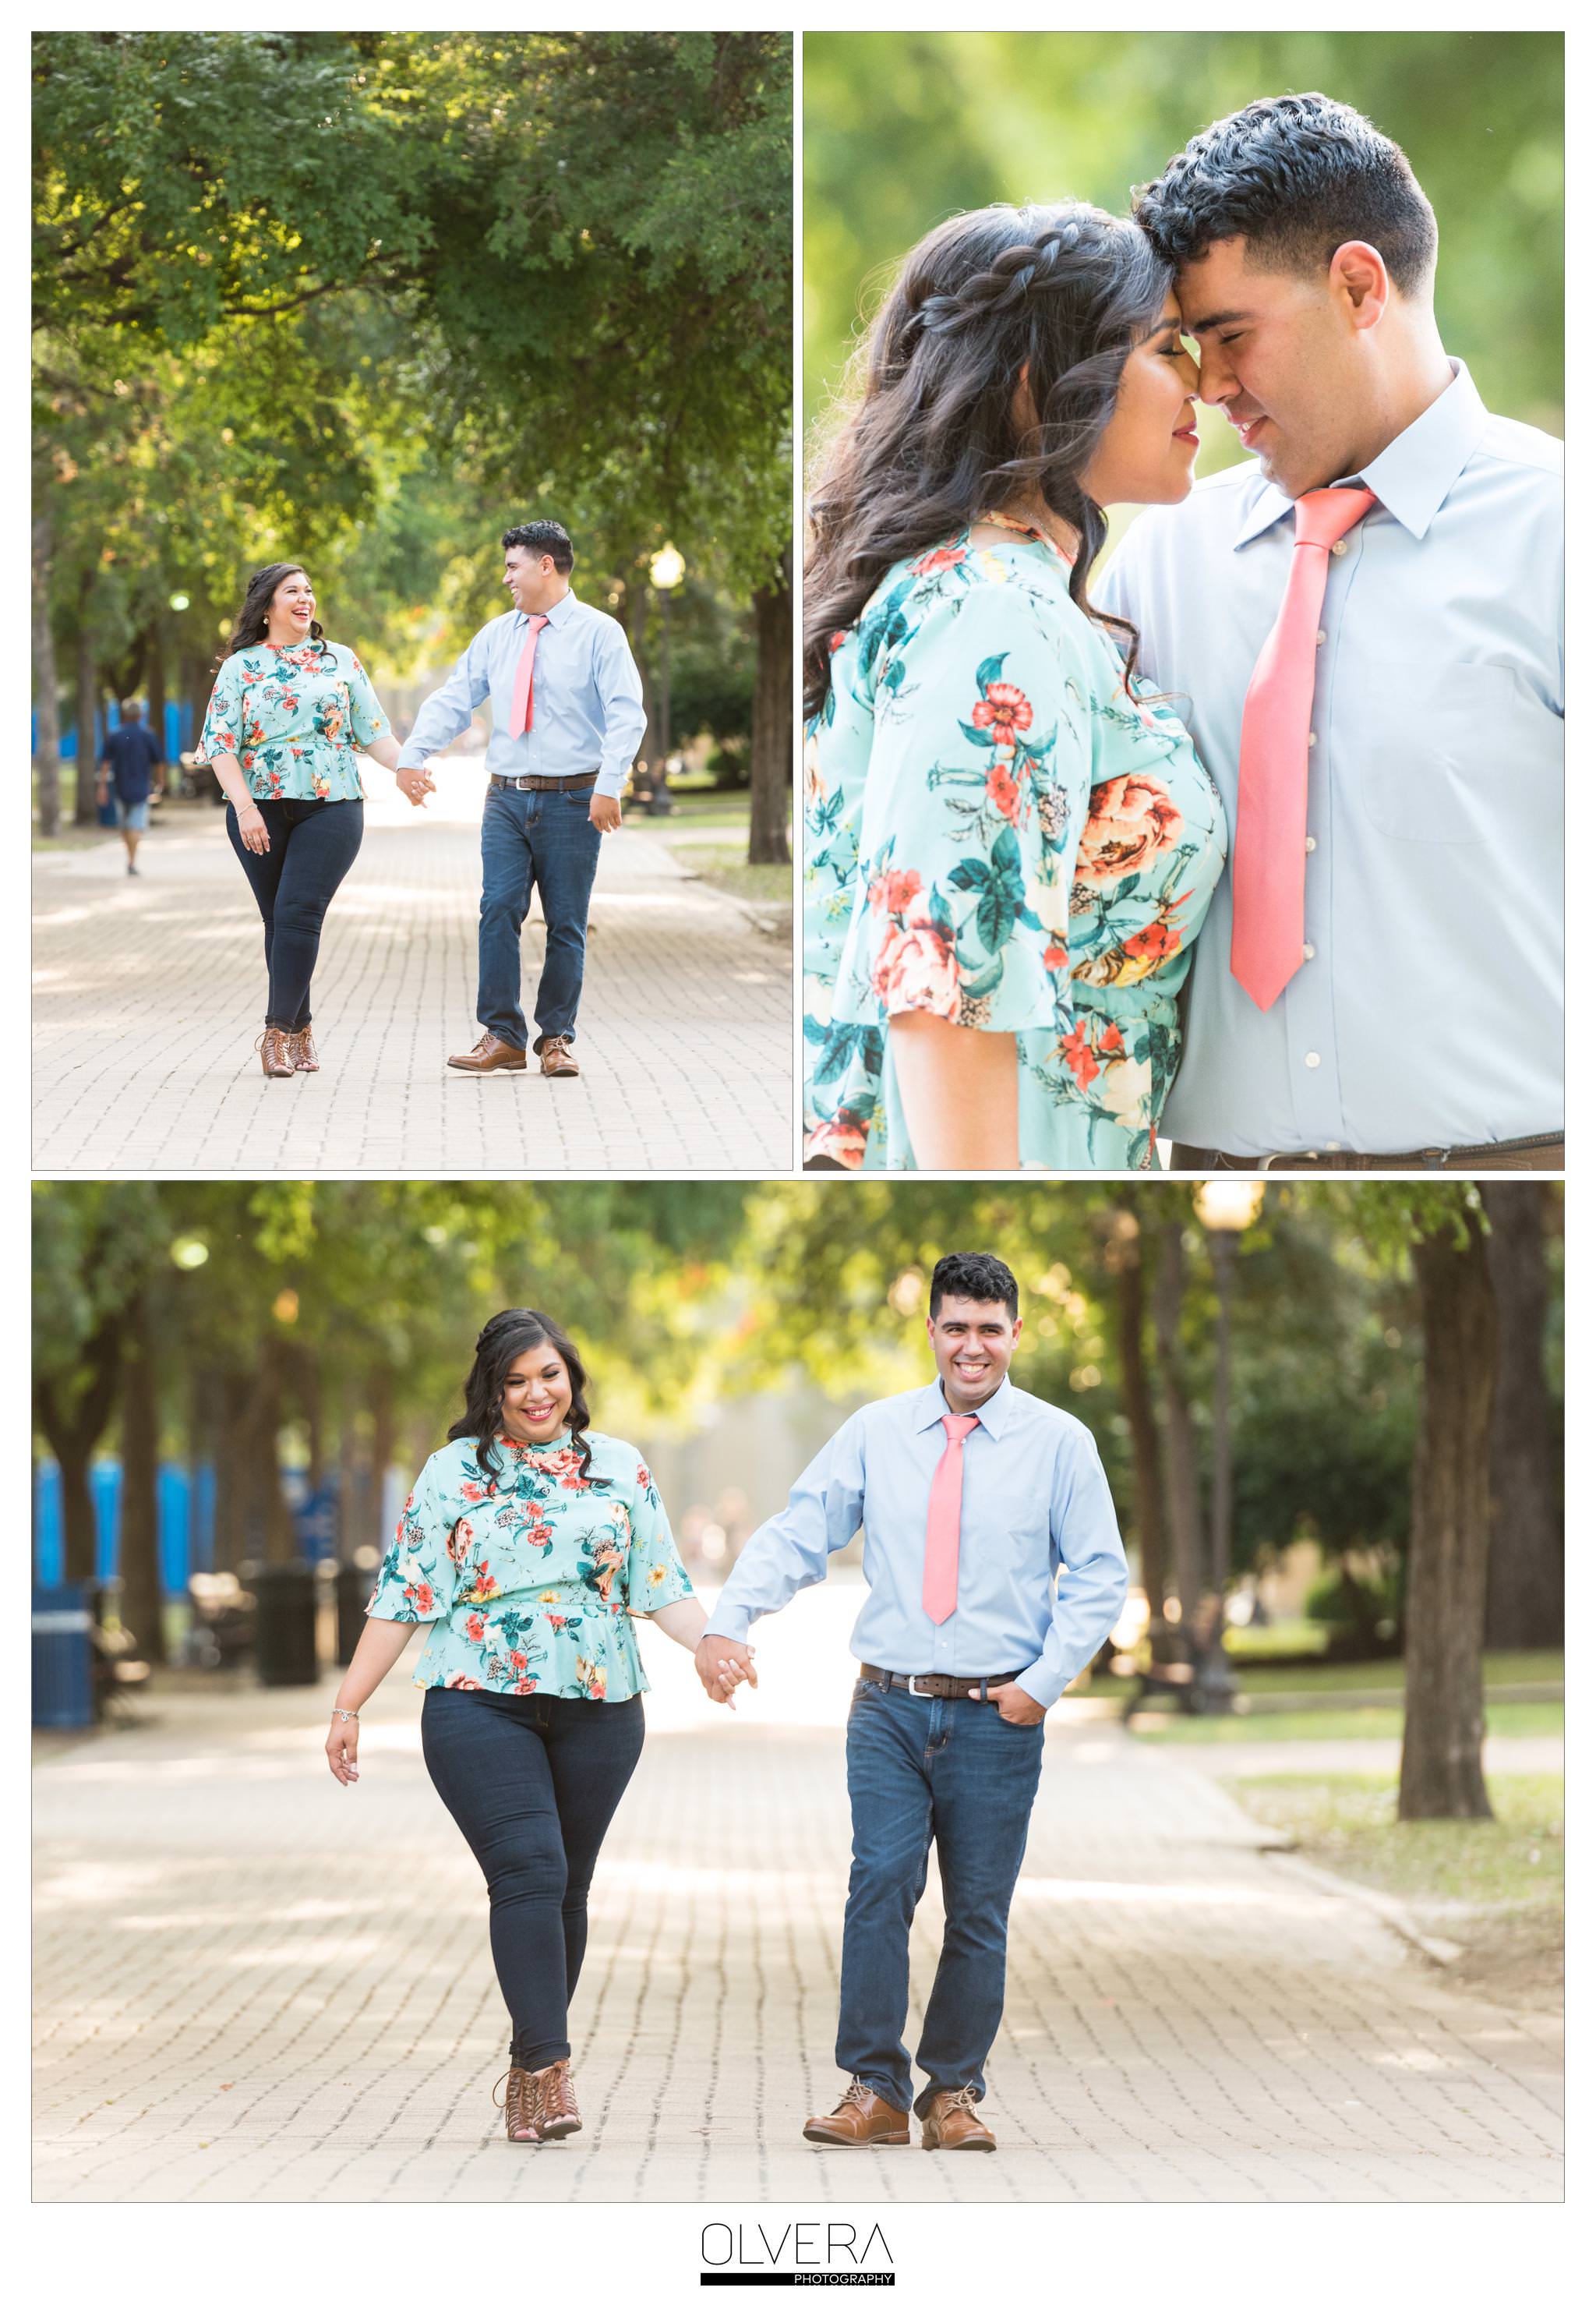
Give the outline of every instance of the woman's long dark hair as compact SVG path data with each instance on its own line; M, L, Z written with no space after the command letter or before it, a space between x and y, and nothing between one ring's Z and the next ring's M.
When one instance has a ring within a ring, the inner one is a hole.
M1085 586L1107 531L1103 511L1082 490L1082 476L1112 415L1126 357L1159 319L1172 274L1137 224L1081 203L993 206L950 219L912 249L855 358L851 401L821 453L810 492L810 544L803 577L803 680L806 718L825 704L835 635L852 625L888 567L939 543L1032 488L1082 537L1068 590L1092 618L1128 636L1130 667L1135 666L1135 630L1089 606ZM1024 373L1036 427L1016 424L1015 402Z
M583 1434L591 1420L585 1397L588 1375L575 1345L554 1320L539 1310L519 1307L501 1311L489 1319L477 1338L474 1360L465 1385L465 1410L448 1430L449 1440L475 1439L479 1466L484 1474L489 1473L489 1452L502 1432L501 1412L505 1385L514 1362L527 1351L544 1345L553 1348L564 1361L570 1379L572 1400L565 1416L565 1426L580 1461L582 1480L597 1488L609 1481L590 1476L591 1450Z
M251 575L226 654L234 654L266 641L268 608L278 587L290 574L307 572L300 562L274 562ZM318 644L323 653L330 653L322 624L312 618L309 639Z

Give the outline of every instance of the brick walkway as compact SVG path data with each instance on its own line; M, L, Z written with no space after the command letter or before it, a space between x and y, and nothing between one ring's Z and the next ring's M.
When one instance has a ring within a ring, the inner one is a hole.
M424 1170L458 1171L791 1170L790 950L756 928L741 907L687 878L660 840L635 827L605 840L596 885L578 1052L583 1076L553 1086L537 1075L479 1080L448 1074L445 1056L473 1043L481 767L470 759L439 761L440 795L418 815L374 773L363 851L329 914L314 992L323 1071L284 1082L264 1080L253 1049L265 996L259 921L217 810L187 807L144 840L138 880L125 876L119 840L36 858L35 1163L42 1171ZM528 1000L541 953L541 931L530 923L525 940Z
M159 1690L147 1725L46 1752L37 1776L39 2199L763 2202L1555 2199L1561 2192L1556 2027L1456 1993L1363 1907L1307 1888L1203 1775L1104 1728L1055 1724L1013 1922L1008 2005L988 2091L1000 2151L961 2161L914 2149L853 2154L810 2148L796 2136L803 2115L841 2091L831 2054L847 1836L840 1732L792 1723L819 1678L822 1713L838 1714L849 1664L840 1648L857 1598L843 1587L813 1591L761 1633L762 1692L729 1717L702 1704L686 1657L647 1631L651 1740L601 1862L573 2035L584 2132L540 2153L504 2145L488 2099L505 2046L479 1875L424 1776L414 1691L391 1681L372 1707L358 1788L335 1789L319 1756L330 1691ZM923 2005L940 1917L934 1881L916 1934L915 2001Z

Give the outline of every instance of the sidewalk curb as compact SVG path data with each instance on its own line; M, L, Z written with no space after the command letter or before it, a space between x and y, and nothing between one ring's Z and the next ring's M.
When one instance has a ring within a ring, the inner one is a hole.
M1466 1953L1464 1947L1422 1933L1404 1903L1390 1896L1351 1881L1300 1856L1289 1838L1281 1837L1278 1844L1261 1847L1282 1864L1288 1864L1293 1873L1316 1889L1361 1904L1433 1962L1445 1968L1457 1963Z

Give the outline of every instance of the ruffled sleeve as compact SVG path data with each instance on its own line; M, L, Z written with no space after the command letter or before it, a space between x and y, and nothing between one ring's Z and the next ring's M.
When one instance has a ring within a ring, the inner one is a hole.
M350 704L350 725L352 736L358 747L366 748L391 733L391 725L382 707L369 677L359 659L351 650L350 654L347 682Z
M375 1587L366 1608L369 1616L416 1625L447 1616L454 1600L457 1575L450 1540L461 1504L461 1493L448 1472L448 1453L430 1457L407 1498L392 1542L383 1558Z
M626 1497L632 1529L626 1569L626 1600L629 1610L640 1614L652 1613L694 1594L692 1584L679 1553L662 1501L646 1462L636 1460L634 1478Z
M202 730L199 751L207 760L226 756L242 764L243 725L243 694L240 657L233 654L224 659L213 686Z
M1055 1028L1069 1018L1068 919L1076 851L1090 795L1092 746L1083 641L1074 616L997 578L904 604L907 633L879 658L855 902L841 964L834 1021L865 1022L924 1011L967 1027L1002 1032Z

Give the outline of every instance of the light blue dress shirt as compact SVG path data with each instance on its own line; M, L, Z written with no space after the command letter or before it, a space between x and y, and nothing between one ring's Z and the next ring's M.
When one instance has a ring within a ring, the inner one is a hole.
M1079 1420L1005 1381L980 1409L964 1449L957 1608L938 1626L922 1607L930 1484L947 1445L941 1418L950 1410L939 1383L864 1407L843 1425L794 1484L786 1507L750 1536L725 1584L707 1631L746 1642L752 1624L825 1576L829 1558L863 1526L863 1567L869 1591L850 1643L855 1657L893 1672L975 1677L1018 1671L1020 1687L1044 1707L1053 1703L1099 1649L1122 1611L1128 1575L1111 1495L1092 1436Z
M1304 965L1268 1012L1256 1007L1230 974L1231 891L1227 871L1196 947L1181 1066L1166 1106L1164 1134L1183 1144L1251 1157L1278 1151L1405 1152L1559 1132L1562 1125L1562 543L1560 443L1536 429L1489 414L1460 361L1452 385L1360 475L1378 503L1330 557L1312 718ZM1096 602L1139 627L1143 671L1176 698L1233 824L1240 726L1246 688L1284 593L1295 532L1291 502L1248 462L1202 481L1182 505L1150 509L1136 521L1095 587Z
M463 733L483 700L491 701L493 726L484 762L489 772L504 775L578 776L597 771L596 792L618 797L641 746L646 723L639 676L621 623L568 593L551 609L533 657L533 725L525 736L509 735L517 671L529 628L529 617L518 611L508 612L480 630L441 686L423 704L398 762L399 768L417 767Z

